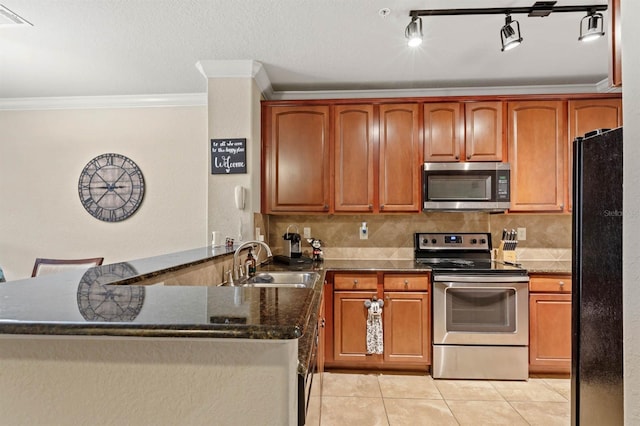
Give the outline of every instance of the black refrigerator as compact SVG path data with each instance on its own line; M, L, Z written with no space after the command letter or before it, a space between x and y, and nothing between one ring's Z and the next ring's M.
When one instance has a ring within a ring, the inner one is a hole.
M592 132L596 135L575 139L574 146L572 257L572 321L571 416L573 425L623 425L623 327L622 304L622 238L623 136L622 127L613 130Z

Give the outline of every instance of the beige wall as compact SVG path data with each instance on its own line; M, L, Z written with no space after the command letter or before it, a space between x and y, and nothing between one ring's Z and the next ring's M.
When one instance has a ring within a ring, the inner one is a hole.
M0 111L0 264L9 280L29 277L35 257L69 258L103 256L107 264L207 245L206 213L207 191L205 178L207 171L207 110L205 106L189 107L174 107ZM77 188L79 174L87 162L99 154L115 152L129 157L139 165L145 178L146 192L140 209L130 219L117 223L101 222L89 215L80 203Z
M260 113L260 91L253 78L208 78L208 139L247 138L247 174L211 175L210 155L208 166L208 235L211 242L211 231L220 231L224 237L230 237L237 241L254 239L253 212L260 212L260 154L261 150L260 131L261 118ZM246 201L244 210L236 210L234 188L239 185L245 188Z

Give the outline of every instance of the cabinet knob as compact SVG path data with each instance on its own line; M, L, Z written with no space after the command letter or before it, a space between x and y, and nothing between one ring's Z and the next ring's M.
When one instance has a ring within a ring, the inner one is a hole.
M559 284L560 287L562 287L566 284L565 283L564 281L560 281Z
M380 206L380 210L383 210L384 209L384 205L382 203Z
M358 284L358 280L356 279L354 279L354 285L357 285Z
M409 285L409 281L406 279L405 278L404 283L405 287Z
M320 327L321 326L323 328L325 328L326 324L325 318L322 318L321 323Z
M467 159L470 160L471 159L471 155L467 155Z
M459 155L456 155L455 158L455 160L459 160Z
M371 204L369 204L368 207L371 212L373 209L373 205Z
M329 209L329 207L326 203L323 207L325 211Z

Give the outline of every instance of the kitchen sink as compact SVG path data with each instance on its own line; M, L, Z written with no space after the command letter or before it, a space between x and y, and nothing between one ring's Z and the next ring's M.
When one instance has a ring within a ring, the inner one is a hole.
M313 288L320 275L315 272L297 272L279 271L277 272L261 272L252 277L248 278L242 282L241 286L252 287L277 287L300 288Z

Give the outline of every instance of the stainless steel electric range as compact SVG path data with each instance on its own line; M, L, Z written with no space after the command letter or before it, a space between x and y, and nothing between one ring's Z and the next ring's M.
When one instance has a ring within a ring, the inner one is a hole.
M415 262L431 266L433 277L432 309L433 319L433 357L432 376L437 379L528 380L528 305L528 272L519 267L491 260L491 233L415 233Z

